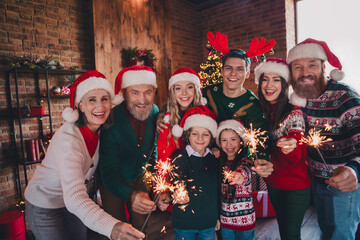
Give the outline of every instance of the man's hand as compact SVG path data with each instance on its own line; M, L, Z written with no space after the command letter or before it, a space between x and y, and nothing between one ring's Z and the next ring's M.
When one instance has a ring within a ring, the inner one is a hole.
M159 202L158 200L157 205L161 211L165 211L169 205L170 200L170 196L169 192L162 192L159 197Z
M297 144L297 140L293 138L280 138L277 143L277 147L279 147L284 154L287 154L291 152L296 148Z
M143 192L139 191L133 191L131 194L131 206L133 211L140 214L147 214L151 211L152 205L153 207L154 202L150 200L148 193ZM153 210L157 209L156 208L156 205L155 207Z
M236 171L233 171L232 173L231 171L229 182L230 180L229 184L232 185L239 185L243 183L244 179L240 172Z
M164 128L167 128L165 121L163 118L164 118L165 114L164 112L160 112L157 114L156 121L156 128L158 132L162 132L163 127Z
M258 159L254 161L255 166L251 167L251 169L257 173L260 176L265 178L269 176L273 171L273 164L270 162L266 160L262 159Z
M145 238L145 237L144 233L141 232L134 228L129 224L124 222L119 222L115 224L111 232L111 236L110 236L112 240L140 240Z
M220 227L221 225L219 220L218 219L215 227L215 231L221 230L220 229Z
M325 183L338 190L342 192L351 192L357 189L358 185L358 181L356 173L351 167L345 166L340 166L334 170L332 177L325 181Z

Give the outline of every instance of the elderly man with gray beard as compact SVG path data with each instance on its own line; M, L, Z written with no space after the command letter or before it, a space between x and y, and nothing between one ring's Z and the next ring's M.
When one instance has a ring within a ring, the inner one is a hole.
M154 104L154 98L157 86L156 81L156 76L151 68L143 66L131 66L120 71L116 79L115 86L115 93L124 95L124 101L119 105L112 109L112 113L114 120L114 125L103 131L100 136L100 166L101 184L100 189L103 207L105 211L109 213L114 217L122 221L126 221L126 217L124 203L127 205L131 224L136 228L140 230L145 221L147 215L151 210L154 203L149 197L148 190L145 179L145 167L147 163L157 158L155 143L156 129L155 122L158 111L158 107ZM163 211L168 206L164 203L169 201L159 201L158 207Z
M333 139L325 143L317 149L309 145L307 159L310 171L313 177L313 197L318 217L319 225L323 235L323 239L336 240L354 239L357 226L360 220L360 190L358 186L360 169L360 95L348 86L337 81L344 77L341 64L337 57L332 53L325 42L312 39L307 39L290 50L288 54L287 61L290 65L292 77L291 82L294 92L290 102L302 106L308 130L320 131L321 136ZM331 71L330 78L326 80L324 72L326 60L336 69Z

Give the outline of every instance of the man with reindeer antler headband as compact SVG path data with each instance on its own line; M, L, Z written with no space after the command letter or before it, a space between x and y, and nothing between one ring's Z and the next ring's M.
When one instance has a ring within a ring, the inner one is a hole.
M265 129L265 121L259 101L252 91L244 88L243 85L245 81L250 75L250 58L266 53L276 44L272 38L267 44L265 38L259 39L255 38L253 39L247 52L240 50L229 50L227 36L218 32L215 37L213 33L209 31L207 37L210 43L215 49L223 54L222 63L221 74L223 78L223 82L208 87L203 90L203 95L207 98L209 107L215 114L218 122L230 119L235 119L240 121L244 124L246 128L250 128L250 123L254 129ZM255 161L255 170L260 176L265 177L269 176L273 170L272 164L264 159L269 159L268 155L264 149L259 147L259 159Z

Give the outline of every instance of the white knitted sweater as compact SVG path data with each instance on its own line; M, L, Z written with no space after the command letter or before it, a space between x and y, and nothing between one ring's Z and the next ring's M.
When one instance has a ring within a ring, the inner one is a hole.
M87 227L99 233L109 237L114 226L119 221L108 214L104 211L94 202L88 196L85 184L85 180L90 178L93 175L98 163L99 155L99 143L93 158L89 155L83 136L78 127L70 123L65 123L54 135L52 139L45 158L40 165L39 164L25 191L25 197L27 201L34 205L42 208L53 209L65 207L72 213L78 217Z

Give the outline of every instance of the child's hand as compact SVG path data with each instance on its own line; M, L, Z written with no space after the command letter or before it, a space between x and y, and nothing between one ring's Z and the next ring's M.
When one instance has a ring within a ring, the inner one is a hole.
M211 150L213 154L216 158L219 158L220 156L220 150L218 148L214 147L211 149Z
M169 205L170 200L170 196L169 192L163 192L161 193L160 194L159 199L157 203L157 205L161 211L165 211Z
M221 230L220 229L220 222L218 219L215 227L215 231Z
M279 147L284 154L287 154L291 152L296 148L297 144L297 140L293 138L280 138L277 143L277 147Z
M252 170L256 172L259 176L267 178L273 171L273 164L269 161L262 159L258 159L254 161L255 165L256 166L251 167Z
M243 183L244 179L240 172L236 171L233 171L230 175L230 183L228 184L233 185L239 185Z

